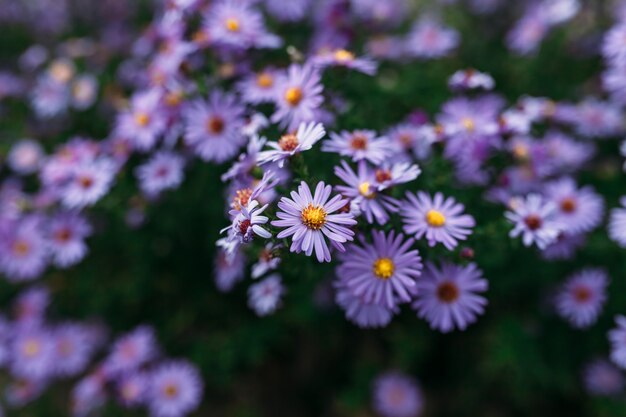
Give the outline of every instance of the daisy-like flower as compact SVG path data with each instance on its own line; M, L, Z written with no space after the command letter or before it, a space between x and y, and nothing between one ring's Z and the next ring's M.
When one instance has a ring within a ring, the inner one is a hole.
M572 258L576 253L576 251L583 247L586 242L586 238L584 234L568 234L561 232L555 241L547 246L541 253L542 257L547 260L567 260Z
M591 326L597 319L607 298L606 292L606 288L608 284L608 278L606 272L600 269L585 269L571 276L562 287L556 297L555 304L558 314L576 328L585 328Z
M375 75L377 70L377 63L369 57L356 57L354 53L346 49L341 48L329 51L323 51L313 58L314 64L320 68L324 68L332 66L339 67L343 67L358 71L371 76Z
M626 248L626 197L621 197L620 201L621 207L615 208L611 210L609 223L608 226L609 237L614 241L621 247Z
M417 279L421 273L422 267L421 258L417 250L411 248L414 242L412 238L407 239L401 234L397 234L393 231L386 235L381 231L372 231L373 244L367 243L364 238L360 236L360 245L354 244L348 245L346 253L340 257L341 262L337 268L336 275L342 277L345 284L355 297L361 297L365 303L372 303L384 306L388 309L394 309L399 303L411 301L411 297L415 292Z
M356 225L353 214L347 213L334 213L347 205L347 201L338 195L329 200L332 187L321 182L317 184L314 195L312 195L308 185L303 181L298 188L297 192L291 191L291 199L283 196L278 204L279 210L276 215L280 220L273 221L272 225L286 228L277 235L278 239L293 236L290 251L298 253L303 252L310 257L314 250L319 262L330 262L331 258L330 251L325 238L329 239L332 245L341 251L345 251L343 243L353 240L354 232L348 227Z
M77 209L93 205L105 195L109 190L113 182L116 171L116 166L111 160L104 158L100 158L93 160L79 163L71 168L68 173L69 177L60 190L60 198L64 206L70 209Z
M596 359L586 365L583 371L583 380L584 386L589 394L597 396L616 396L622 393L626 385L626 382L620 370L607 360L603 359Z
M78 382L74 387L71 394L71 408L72 416L77 417L84 417L90 415L95 410L104 405L107 397L106 386L106 381L100 373L96 372L85 377Z
M268 205L260 207L258 200L251 200L246 206L242 206L240 210L233 210L230 212L234 217L232 225L222 231L229 231L232 238L237 239L239 243L250 243L256 235L266 239L271 238L271 233L261 226L269 222L269 218L261 215Z
M445 333L449 332L456 328L463 330L469 325L475 322L478 316L483 314L487 301L481 294L488 289L488 281L483 278L481 270L477 268L475 264L471 263L466 266L459 266L444 261L439 268L431 263L427 263L423 275L417 282L417 296L412 306L417 312L419 317L427 320L433 328Z
M295 22L304 19L312 3L312 0L293 0L286 2L282 0L265 0L265 6L268 12L274 17L280 21L285 22Z
M184 138L185 143L202 159L206 161L223 162L234 157L242 146L246 143L246 138L242 133L244 108L238 103L234 95L215 90L210 94L208 102L197 100L190 103L183 111L183 117L186 123Z
M441 243L449 250L455 249L459 240L465 240L472 232L471 228L475 227L475 220L471 215L463 214L464 206L451 197L446 198L440 193L436 193L434 198L422 191L416 194L406 193L407 200L400 205L400 211L404 224L403 230L408 234L420 239L425 236L430 246Z
M623 369L626 369L626 317L622 315L616 315L615 320L617 327L608 332L608 336L611 346L611 352L610 357L613 363Z
M402 373L395 371L389 371L377 377L373 384L372 405L375 411L382 417L418 417L422 412L424 405L423 395L415 379Z
M182 361L173 361L161 364L151 371L148 378L149 384L147 395L147 403L151 415L155 417L182 417L195 410L199 405L202 397L203 387L203 383L199 372L192 364Z
M376 185L379 191L381 191L393 187L393 186L410 182L416 179L421 172L420 168L415 164L407 162L399 162L391 164L384 163L375 170L375 175Z
M356 130L352 132L344 131L338 134L336 133L330 133L330 139L323 143L322 150L326 152L334 152L340 155L349 157L356 162L363 160L367 160L375 165L381 164L384 160L391 156L392 148L390 141L385 137L378 137L374 131L366 130Z
M137 168L136 175L140 182L140 187L145 194L149 196L154 196L167 189L175 189L182 183L183 177L184 161L183 157L172 152L164 151L160 151L152 156L149 161Z
M395 213L399 204L397 200L379 192L379 187L375 172L369 169L364 161L359 161L356 174L352 169L345 161L341 161L341 166L335 167L335 174L344 181L347 185L340 185L335 188L345 197L350 199L352 208L358 212L354 214L363 214L369 224L375 221L382 225L387 223L389 219L389 213Z
M44 270L47 264L48 244L43 233L43 222L41 218L33 215L16 222L9 222L0 225L0 270L2 270L9 280L16 281L30 280L39 276Z
M586 99L577 106L573 123L580 134L587 137L594 138L604 138L618 135L624 131L623 115L620 107L615 104L608 102L604 102L594 99Z
M14 303L13 308L14 316L16 321L20 326L41 324L44 318L45 312L50 302L50 293L47 288L37 286L35 287L31 287L20 293L17 299Z
M451 51L457 47L460 41L459 33L453 29L445 27L432 18L426 17L414 24L405 42L405 47L408 54L418 58L432 59L448 55Z
M116 385L117 394L122 404L127 407L132 408L145 403L149 384L148 375L142 371L134 371L136 372L131 372L122 376Z
M44 151L41 145L36 141L28 139L23 139L14 144L11 148L7 157L7 164L13 172L23 175L32 174L38 170L42 162L44 155Z
M286 159L294 155L311 149L313 145L323 138L326 133L322 123L309 122L311 123L301 123L295 133L289 133L284 135L276 142L268 142L268 146L273 149L260 152L258 155L258 163L262 165L268 163L277 163L278 167L282 168Z
M204 28L211 42L217 45L233 49L264 48L275 48L281 46L281 40L276 36L267 32L262 14L255 8L252 2L233 0L221 0L211 4L205 17Z
M76 375L83 371L88 365L96 346L88 328L79 324L66 323L54 329L52 333L54 340L54 373L60 376L67 377Z
M625 43L626 35L626 23L622 23L617 25L616 25L605 34L602 44L602 52L604 59L614 66L624 66L626 63L626 47Z
M52 118L66 112L70 98L70 91L67 84L59 82L50 76L42 75L38 79L32 91L31 98L31 104L36 114L39 118L46 119Z
M267 68L257 73L252 73L244 78L241 82L238 83L237 87L241 94L244 102L252 104L256 104L268 102L272 102L276 96L279 82L280 73L276 70L271 68Z
M271 242L266 244L264 248L260 251L258 261L252 266L251 271L251 278L256 279L268 272L277 269L281 262L281 258L279 257L277 252L282 247Z
M12 374L19 377L30 379L44 379L52 375L54 367L54 339L49 331L45 328L38 326L27 326L18 328L16 334L11 338L10 353L12 359L10 363Z
M543 250L549 245L555 242L559 235L563 230L563 225L558 220L557 206L553 202L545 200L543 197L537 194L530 194L524 198L516 198L511 201L510 205L512 210L505 213L505 217L515 226L509 234L511 238L515 238L521 235L523 244L530 247L534 242L538 248Z
M334 285L336 289L335 298L336 303L345 311L346 318L353 323L362 328L377 328L387 326L391 321L394 315L399 312L399 306L391 309L379 304L365 302L363 296L359 297L355 296L346 284L345 279L339 278Z
M75 264L82 260L87 253L88 249L84 241L85 238L91 235L92 229L90 225L83 216L73 212L66 212L58 215L51 219L48 228L48 240L50 249L55 265L64 268Z
M154 358L157 352L157 347L153 329L146 326L141 326L119 338L114 344L108 356L104 362L104 369L107 374L113 376L136 369Z
M555 220L567 226L567 233L576 234L590 231L598 226L602 220L604 209L604 202L601 196L596 193L593 188L589 186L578 189L575 181L569 177L565 177L546 184L543 193L547 199L553 202L557 207L557 214Z
M285 291L285 289L281 281L281 277L277 274L273 274L248 288L248 306L259 316L265 316L271 314L279 307L281 299Z
M464 70L459 70L452 75L448 81L448 84L451 89L457 91L463 91L480 89L488 91L493 89L495 85L493 78L489 74L480 72L474 69L468 69Z
M541 15L538 7L532 7L517 21L507 35L507 45L509 49L520 55L529 55L535 52L549 31L549 25Z
M234 253L229 253L226 249L220 248L215 258L215 282L218 289L222 292L228 292L232 290L237 282L241 281L244 277L246 263L246 259L241 251L234 251ZM220 240L224 242L229 238L225 238ZM220 242L218 241L218 247Z
M152 149L155 145L159 136L165 131L167 118L161 103L162 94L160 90L156 89L136 93L131 99L130 108L119 115L116 124L116 134L130 140L135 148L142 151L146 151Z
M300 123L313 121L316 117L316 112L323 102L322 92L323 88L321 82L321 74L312 64L306 63L303 65L293 64L288 68L285 76L280 78L280 82L277 88L277 93L275 97L275 101L277 108L276 112L271 116L271 120L274 124L280 122L281 126L290 131L297 129Z

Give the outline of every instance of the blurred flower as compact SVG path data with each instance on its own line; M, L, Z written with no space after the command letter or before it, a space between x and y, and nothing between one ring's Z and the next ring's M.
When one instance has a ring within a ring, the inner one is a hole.
M13 145L7 157L7 163L10 168L11 169L18 174L25 175L34 173L39 169L44 157L44 151L41 145L36 141L28 139L22 139Z
M623 392L625 385L624 377L618 368L606 360L602 359L596 359L586 365L583 372L583 382L586 389L589 394L599 396L617 396Z
M580 328L585 328L594 324L603 307L607 297L606 292L606 288L608 284L608 278L605 272L601 269L584 269L570 277L562 286L555 299L555 303L558 314L569 322L573 327Z
M181 417L195 410L199 405L202 397L203 385L202 380L198 371L194 366L185 361L171 361L159 365L148 375L149 386L147 394L147 403L151 415L155 417Z
M373 384L372 403L374 409L381 417L416 417L422 414L424 403L423 395L416 381L411 377L396 371L389 371L378 376Z
M277 163L278 167L282 168L286 159L294 155L311 149L313 145L323 138L326 132L322 124L312 122L307 124L301 123L295 133L289 133L284 135L276 142L268 142L267 144L272 150L261 151L258 155L258 163L261 165L268 163Z
M506 211L505 216L514 226L510 233L511 237L515 238L521 235L524 246L530 246L534 243L540 249L544 249L549 245L556 241L560 233L563 229L563 225L557 221L557 207L553 202L547 201L538 194L530 194L525 198L517 198L512 201L511 206L512 211Z
M258 283L251 285L248 291L248 306L259 316L265 316L274 312L278 307L282 297L285 292L285 288L282 284L280 275L272 274Z
M167 189L175 189L181 184L183 179L184 159L179 155L175 153L166 151L160 151L152 155L150 160L137 168L136 174L140 181L140 187L145 194L149 196L154 196Z
M356 162L363 160L367 160L375 165L379 164L391 155L391 148L389 140L385 137L378 137L374 131L366 130L356 130L352 132L344 131L338 134L333 132L330 133L330 139L325 141L322 146L322 150L326 152L334 152L340 155L349 157Z

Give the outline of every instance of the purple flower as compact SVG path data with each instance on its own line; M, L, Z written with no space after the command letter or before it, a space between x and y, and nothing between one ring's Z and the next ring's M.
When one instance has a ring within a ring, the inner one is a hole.
M457 47L460 42L460 38L459 34L456 30L443 26L435 20L429 17L425 17L414 24L405 41L405 47L408 54L418 58L430 59L437 58L448 55L451 51Z
M104 158L78 163L68 170L68 178L59 191L61 200L65 207L71 209L77 209L93 205L105 195L109 190L113 182L116 171L116 166L111 160Z
M277 274L273 274L248 288L248 306L259 316L265 316L271 314L279 307L281 299L285 292L285 289L281 281L281 277Z
M364 74L372 76L376 74L377 68L377 63L369 57L357 57L347 49L340 48L330 51L321 51L313 59L313 64L321 68L325 68L333 66L338 67L343 67L364 73Z
M427 320L433 328L445 333L449 332L456 328L463 330L469 325L475 322L478 315L483 314L487 301L481 294L488 289L488 281L483 278L481 270L477 268L475 264L471 263L466 266L459 266L443 261L440 268L432 263L427 263L422 278L417 281L417 296L412 306L417 312L419 317Z
M145 194L149 196L154 196L167 189L175 189L181 184L183 179L184 159L180 155L166 151L160 151L152 156L149 161L137 168L136 174L140 182L140 187Z
M303 122L309 122L316 119L316 112L323 102L321 76L320 72L312 65L307 63L303 65L293 64L287 69L287 74L280 81L275 99L277 108L276 112L272 115L271 120L274 123L280 122L281 126L290 131L294 130Z
M549 26L541 14L538 7L530 7L528 11L518 20L509 32L507 36L507 44L510 49L520 55L528 55L534 53L537 49L549 30Z
M244 102L252 104L256 104L269 102L273 102L278 92L277 88L279 84L279 79L280 75L278 71L270 68L267 68L257 73L252 73L244 78L237 86L238 89L241 93Z
M106 398L106 389L105 385L106 381L100 373L95 373L87 376L80 380L73 389L71 395L71 408L72 416L77 417L86 417L92 414L93 411L104 405Z
M258 163L262 165L268 163L277 163L278 167L282 168L286 159L294 155L311 149L326 133L322 124L311 122L307 124L301 123L295 133L289 133L284 135L276 142L270 142L266 145L273 149L260 152L258 155Z
M389 371L378 376L373 384L372 405L375 411L383 417L418 417L422 412L424 405L423 395L415 379L397 371Z
M92 229L88 222L81 215L71 212L67 212L59 214L51 219L48 228L48 240L50 249L55 265L64 268L75 264L84 258L88 249L83 239L91 235Z
M9 280L16 281L20 281L33 279L39 276L44 270L47 264L48 244L43 233L43 222L41 218L32 214L20 221L0 223L0 270L2 270Z
M616 315L615 320L617 327L608 332L608 336L611 346L611 353L610 357L613 363L623 369L626 369L626 317L622 315Z
M155 145L158 139L163 133L166 127L166 116L161 104L162 93L158 88L137 93L131 98L130 108L119 115L116 124L116 131L117 135L127 138L131 141L135 148L142 151L146 151L152 149Z
M171 361L160 365L150 372L148 379L149 385L147 396L147 403L152 417L182 417L195 410L199 405L202 397L203 383L200 375L197 369L192 365L185 361Z
M59 326L52 331L52 336L54 339L54 374L65 377L74 376L85 370L97 345L93 342L97 342L91 333L91 329L79 324L68 323Z
M601 196L596 193L593 188L589 186L578 189L574 179L565 177L545 184L544 195L557 206L557 210L556 221L562 223L569 233L575 234L590 231L598 226L602 220L604 209L604 202Z
M149 384L148 373L141 371L136 371L123 375L118 382L116 387L119 399L124 406L131 408L133 408L145 403Z
M204 28L211 42L219 46L235 49L262 48L275 48L281 46L281 39L266 31L262 14L253 6L252 2L233 0L221 0L211 4L205 17Z
M394 213L398 210L398 201L391 197L378 192L380 188L376 178L376 174L367 167L365 161L359 161L356 174L352 169L344 160L340 167L335 167L335 174L344 181L347 185L339 185L336 188L343 196L350 199L354 210L359 214L362 213L370 224L375 221L382 225L387 223L389 216L388 212Z
M245 258L241 251L236 251L230 255L226 250L218 250L215 260L215 280L217 288L222 292L228 292L232 290L235 284L244 278L245 262Z
M586 99L577 106L574 120L572 121L575 126L578 133L586 137L593 138L603 138L620 135L624 130L623 115L619 107L612 103L604 102L594 99Z
M543 250L549 245L555 242L564 227L557 219L558 214L556 205L552 201L547 201L538 194L530 194L524 198L516 198L510 203L512 211L505 212L505 216L514 226L509 235L513 238L515 238L521 235L524 246L530 246L534 243L539 248Z
M7 157L7 163L11 170L18 174L25 175L34 173L38 170L42 162L44 155L44 151L41 145L36 141L28 139L23 139L14 144L11 148Z
M624 66L626 63L626 24L622 23L611 28L605 35L602 44L602 54L605 60L612 66Z
M136 369L151 360L156 356L157 350L156 341L153 329L146 326L141 326L117 339L104 363L104 369L107 374L113 376Z
M348 227L356 225L355 217L348 213L332 214L346 206L347 202L338 195L329 200L332 187L321 182L317 184L314 196L312 195L308 185L303 181L298 188L297 192L291 191L291 199L283 196L278 204L280 211L276 214L279 220L273 221L272 225L286 228L277 235L278 240L293 235L290 251L298 253L303 252L310 257L314 250L319 262L330 262L331 258L330 251L325 238L329 239L332 245L342 252L345 250L343 243L353 240L354 232Z
M258 207L260 203L256 200L251 200L246 206L242 206L240 210L233 210L229 213L234 217L232 225L222 231L229 231L230 238L236 240L240 243L250 243L256 235L266 239L271 238L272 234L261 226L269 222L269 218L260 214L269 206Z
M452 75L448 81L448 85L452 90L457 91L477 90L480 89L489 91L493 89L495 85L493 78L489 74L480 72L473 69L469 69L465 70L459 70Z
M373 164L378 165L392 155L391 142L385 137L378 137L374 131L366 130L356 130L352 132L344 131L338 134L334 132L330 134L330 139L323 143L322 150L326 152L334 152L340 155L349 157L356 162L363 160L367 160Z
M583 371L583 381L585 388L589 394L597 396L616 396L622 393L626 384L624 377L618 368L608 361L604 359L596 359L587 364Z
M555 241L547 246L541 253L542 257L547 260L567 260L572 259L576 252L578 250L583 247L586 242L586 238L584 234L574 234L572 235L561 232Z
M11 339L10 352L11 358L10 365L12 374L17 377L32 379L44 379L52 375L55 365L54 361L55 355L54 339L50 331L45 328L38 326L25 326L16 328L16 333Z
M277 269L281 262L281 258L279 257L277 252L281 249L281 244L277 245L271 242L266 244L264 248L260 251L258 261L252 266L251 275L252 279L256 279L268 272Z
M32 91L31 104L37 116L44 119L52 118L65 112L68 106L70 97L70 90L67 84L58 81L47 75L42 75L37 81L35 86Z
M392 163L394 164L384 163L376 169L375 174L376 185L379 191L382 191L390 188L394 186L410 182L416 179L420 175L421 171L417 165L407 162Z
M223 162L234 157L242 146L246 143L246 139L242 132L244 108L238 103L234 95L215 90L210 94L208 102L197 100L190 103L183 111L183 116L186 122L186 126L184 138L186 144L191 147L198 156L206 161Z
M345 279L340 278L335 282L336 292L335 299L337 304L345 311L346 318L350 321L362 328L375 328L387 326L391 321L394 315L400 311L397 306L391 309L379 304L365 302L363 296L359 297L355 296L346 284Z
M626 248L626 197L621 197L620 201L621 207L615 208L611 210L609 223L608 228L609 237L614 241L621 247Z
M434 198L422 191L416 194L406 193L407 200L402 203L400 209L400 214L403 218L404 225L403 229L406 234L414 235L418 240L425 236L430 246L434 246L437 243L442 243L447 249L452 250L457 246L459 240L465 240L472 232L471 228L475 226L475 221L473 217L463 213L465 207L450 197L446 198L440 193L436 193Z
M35 287L31 287L20 293L17 299L14 303L13 310L16 322L21 326L30 326L42 324L45 312L50 302L50 293L47 288L37 286Z
M380 305L392 310L400 303L411 301L411 297L415 292L417 278L420 276L422 267L421 258L417 250L410 250L415 240L411 238L405 240L404 234L397 234L393 231L386 235L381 231L372 231L373 243L367 243L364 238L360 237L360 245L354 244L348 245L346 253L340 257L341 263L337 268L336 275L341 277L346 288L350 290L353 296L362 298L363 302Z
M558 314L570 323L574 328L585 328L591 326L597 319L607 298L606 292L606 288L608 284L608 278L605 271L598 269L585 269L571 276L561 288L555 299L555 303Z

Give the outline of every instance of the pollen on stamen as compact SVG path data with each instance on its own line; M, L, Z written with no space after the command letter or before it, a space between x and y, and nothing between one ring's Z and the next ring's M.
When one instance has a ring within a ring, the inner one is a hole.
M440 227L446 224L446 218L444 214L439 211L432 209L426 213L426 221L430 226L435 227Z
M327 214L324 209L320 206L316 206L309 204L301 213L301 219L303 224L308 228L312 230L319 230L325 225L326 221Z
M231 207L236 210L241 210L241 208L247 206L247 205L252 194L252 188L241 189L236 191L235 195L232 202Z
M295 150L299 143L298 140L297 136L294 134L286 134L281 137L278 142L279 145L282 150L285 151L289 152Z
M240 24L237 18L227 18L225 22L226 29L232 32L236 32L240 30Z
M472 118L467 117L465 118L463 118L461 122L463 126L466 130L471 132L475 130L475 123Z
M24 354L28 357L32 357L37 355L40 351L40 345L38 341L36 340L29 340L24 344L23 349Z
M303 98L303 94L302 89L301 89L297 87L291 87L286 90L284 95L286 102L292 106L295 106L299 104Z
M375 197L375 192L370 188L372 188L370 183L368 182L364 182L359 185L359 192L362 196L366 198L371 199Z
M392 277L395 270L395 265L392 259L384 257L385 258L379 258L374 262L373 267L373 271L376 276L377 277L383 280L386 280Z

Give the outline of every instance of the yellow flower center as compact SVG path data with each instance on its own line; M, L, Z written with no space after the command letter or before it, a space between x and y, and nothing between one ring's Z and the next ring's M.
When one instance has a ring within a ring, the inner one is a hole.
M145 112L139 112L135 113L134 118L135 121L138 126L143 127L147 126L150 121L150 116Z
M426 220L429 225L435 227L440 227L444 225L446 221L446 219L444 215L439 211L431 209L426 214Z
M464 128L468 131L470 131L470 132L475 130L475 124L473 120L471 118L467 117L465 118L463 118L461 122Z
M334 57L336 61L343 62L352 61L355 57L353 53L347 50L343 49L339 49L334 52Z
M387 280L393 275L395 268L394 262L389 258L378 258L373 265L373 271L375 275L379 278L383 280Z
M308 228L312 230L320 230L326 222L327 213L325 211L321 206L314 206L310 203L301 213L301 219L303 224Z
M28 357L32 357L36 355L40 352L40 345L38 341L34 340L29 340L24 344L23 349L24 354Z
M236 210L241 210L241 208L247 206L251 195L253 191L251 188L246 188L244 189L237 190L232 202L231 207Z
M303 98L303 94L302 90L298 87L291 87L286 90L285 95L285 99L290 106L295 106L299 104Z
M364 182L359 185L359 192L362 196L366 198L371 199L375 197L375 192L371 190L370 183L368 182Z
M240 23L239 23L238 19L232 18L228 18L225 23L225 25L228 31L235 32L239 31L240 27Z
M274 80L271 74L267 73L260 73L262 74L258 74L256 81L258 86L262 88L268 88L272 86L274 82Z

